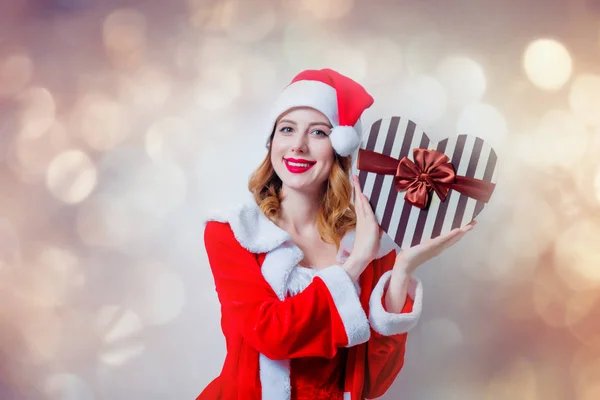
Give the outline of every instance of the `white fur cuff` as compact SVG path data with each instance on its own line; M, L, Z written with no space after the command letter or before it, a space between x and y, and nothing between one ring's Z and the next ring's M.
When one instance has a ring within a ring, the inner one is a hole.
M391 277L392 271L388 271L381 276L370 297L370 305L369 322L374 331L386 336L408 332L417 324L422 310L422 300L423 292L422 283L417 278L411 278L408 288L408 294L413 300L413 308L411 313L389 313L383 308L382 301L384 290L388 287Z
M323 280L330 292L339 314L340 314L348 339L348 343L346 347L350 347L359 344L367 342L370 337L370 326L366 315L361 304L354 284L349 276L341 266L335 265L318 272L316 276Z

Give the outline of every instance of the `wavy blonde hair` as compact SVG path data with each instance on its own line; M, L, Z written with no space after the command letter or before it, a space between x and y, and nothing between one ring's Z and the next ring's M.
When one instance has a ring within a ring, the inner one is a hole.
M352 161L351 157L342 157L335 153L334 161L323 196L323 200L317 216L317 229L323 241L335 244L338 249L342 238L349 231L354 229L356 225L356 216L354 206L351 202L352 187L350 180ZM270 220L274 221L279 217L282 181L276 174L271 162L271 143L275 133L271 133L268 143L268 153L257 169L253 173L249 180L248 187L260 209Z

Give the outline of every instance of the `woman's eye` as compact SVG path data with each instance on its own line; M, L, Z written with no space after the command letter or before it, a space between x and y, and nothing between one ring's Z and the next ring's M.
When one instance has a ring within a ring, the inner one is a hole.
M292 131L292 128L290 127L283 127L279 130L282 132L284 132L288 133Z
M320 130L314 130L313 133L317 133L315 134L320 135L327 136L327 135L324 131Z

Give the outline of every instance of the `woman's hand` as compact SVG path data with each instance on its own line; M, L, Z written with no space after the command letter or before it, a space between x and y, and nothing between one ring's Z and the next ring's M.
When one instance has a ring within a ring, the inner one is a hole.
M464 227L455 229L447 233L426 241L418 245L399 252L396 257L394 268L401 275L411 275L417 267L442 253L446 249L453 245L463 238L466 233L473 229L476 224L475 220Z
M360 275L377 254L379 247L382 231L366 196L362 193L357 175L353 175L353 182L355 197L354 205L357 219L353 249L344 265L344 267L350 276L356 281Z

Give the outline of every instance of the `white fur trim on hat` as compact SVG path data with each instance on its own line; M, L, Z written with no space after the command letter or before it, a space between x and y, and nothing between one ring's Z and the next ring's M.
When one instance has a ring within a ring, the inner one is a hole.
M348 126L339 126L333 128L329 136L332 146L339 155L344 157L352 154L360 145L360 137L358 133L354 127Z
M290 109L298 107L309 107L318 110L326 116L334 127L339 125L337 94L336 89L322 82L305 80L295 82L287 86L278 97L270 115L270 120L273 126L279 116Z
M333 127L330 136L331 143L336 153L342 156L350 156L360 145L360 136L355 128L348 126L339 126L339 120L337 98L337 93L334 88L322 82L316 81L305 80L295 82L286 87L279 96L270 114L269 122L273 128L277 120L282 114L291 109L299 107L310 107L320 112L326 116ZM360 119L357 125L360 126Z

